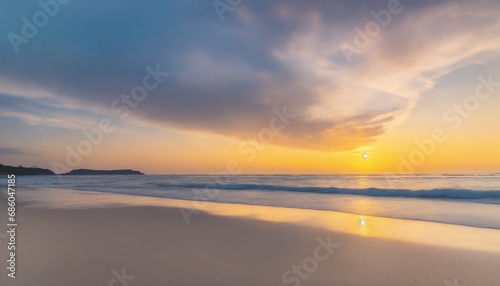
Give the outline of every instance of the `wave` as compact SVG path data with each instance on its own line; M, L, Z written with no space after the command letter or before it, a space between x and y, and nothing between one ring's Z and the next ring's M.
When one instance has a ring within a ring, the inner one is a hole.
M358 189L327 187L302 187L296 186L274 185L246 184L172 184L160 183L155 185L161 188L178 188L201 189L226 190L247 190L270 191L302 192L324 194L334 194L357 195L379 197L391 197L441 199L462 199L466 200L479 199L500 199L500 190L493 190L481 191L466 189L436 189L420 190L398 189L390 189L370 188Z

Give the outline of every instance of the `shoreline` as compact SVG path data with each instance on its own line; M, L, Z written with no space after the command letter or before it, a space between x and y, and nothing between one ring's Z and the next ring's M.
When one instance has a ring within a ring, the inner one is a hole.
M500 279L500 274L496 271L500 265L499 254L436 246L342 233L320 228L292 223L263 221L249 218L222 216L200 213L195 224L186 225L179 217L178 210L167 207L137 206L133 207L119 206L88 209L51 209L35 207L24 207L19 213L19 236L18 273L16 279L7 279L3 272L0 278L1 285L108 285L115 274L123 272L135 278L128 285L389 285L446 285L443 281L456 279L463 285L492 285ZM324 250L319 255L323 260L309 266L321 241L335 244L329 256ZM299 273L308 274L307 279L299 278L299 284L284 281L295 281L301 275L292 273L294 265L303 268ZM1 260L5 258L2 251Z
M178 210L178 219L187 224L196 223L197 213L206 213L211 215L241 218L249 218L263 221L291 223L316 227L338 232L363 236L383 238L430 245L496 252L500 254L500 230L492 228L485 228L426 221L361 215L343 212L297 208L229 203L184 200L112 193L105 193L93 191L84 191L69 189L53 189L45 188L19 193L19 200L28 205L41 207L58 208L93 208L147 206L172 208ZM363 216L364 226L360 228L360 220ZM433 239L429 240L428 233L434 233ZM457 232L461 236L461 240L455 240ZM43 189L44 193L40 193Z

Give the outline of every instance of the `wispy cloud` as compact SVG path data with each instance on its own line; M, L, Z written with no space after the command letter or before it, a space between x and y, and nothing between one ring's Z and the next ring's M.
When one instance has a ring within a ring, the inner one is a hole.
M383 29L370 47L355 55L351 63L346 63L340 44L355 37L355 27L361 27L371 19L370 11L384 9L388 1L246 1L224 22L219 21L210 2L193 1L142 3L114 1L103 5L93 1L73 3L35 39L23 48L23 57L14 57L6 39L0 40L0 92L37 101L50 102L53 108L68 109L44 114L30 109L4 110L0 115L17 117L28 123L77 128L87 125L85 115L72 112L76 108L104 112L112 100L138 83L146 65L158 62L172 73L167 83L154 92L133 115L135 119L160 125L172 130L199 131L246 139L267 124L273 109L285 106L296 117L274 144L292 147L323 150L352 150L371 143L397 123L404 121L417 104L421 95L433 88L442 76L467 65L484 63L499 56L500 42L500 24L497 14L500 4L496 1L423 1L401 2L404 7L389 26ZM26 7L10 12L22 16ZM17 21L13 15L2 21ZM120 13L107 13L116 9Z
M0 95L0 117L9 117L18 119L29 125L34 125L47 126L71 129L78 129L91 128L96 122L95 116L99 114L91 110L84 108L71 107L71 105L65 105L64 99L44 99L16 96Z
M15 155L30 156L36 156L35 154L31 152L20 148L10 147L0 147L0 155L5 156Z

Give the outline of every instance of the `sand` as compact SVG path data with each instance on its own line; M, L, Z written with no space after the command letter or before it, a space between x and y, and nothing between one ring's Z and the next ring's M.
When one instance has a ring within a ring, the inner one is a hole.
M22 204L18 211L18 266L16 279L8 278L6 268L7 251L4 240L0 245L0 285L45 285L49 286L68 285L263 285L452 285L500 285L500 252L496 248L500 242L496 240L499 231L426 223L366 217L367 225L348 228L343 224L351 215L329 213L332 228L310 220L311 213L305 210L286 209L287 217L280 217L271 211L280 208L245 206L239 207L215 204L191 217L190 223L186 224L178 208L170 206L135 205L97 205L93 207L61 208ZM413 224L424 239L409 242L405 235L393 237L374 232L373 228L398 229ZM457 231L447 247L438 238L453 231ZM177 201L161 199L163 205L176 205ZM5 222L5 204L1 204L0 217ZM481 233L482 241L473 233ZM460 244L463 236L468 243ZM276 219L265 219L274 215Z

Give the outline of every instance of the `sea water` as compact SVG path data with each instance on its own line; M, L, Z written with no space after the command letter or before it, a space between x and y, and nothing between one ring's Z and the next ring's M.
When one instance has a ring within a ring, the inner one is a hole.
M476 227L500 229L500 174L481 175L471 174L469 175L419 175L405 176L365 175L230 175L225 177L205 175L116 175L82 176L27 176L17 177L18 192L22 192L24 187L39 189L39 195L43 195L43 188L54 188L111 193L174 199L260 205L335 211L364 215L436 222Z

